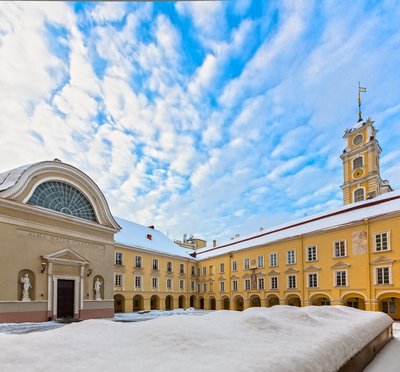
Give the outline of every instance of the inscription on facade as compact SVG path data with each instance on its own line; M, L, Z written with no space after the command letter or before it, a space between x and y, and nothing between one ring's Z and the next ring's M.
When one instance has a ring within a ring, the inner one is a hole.
M88 242L81 241L62 237L53 235L45 234L29 231L21 230L17 230L17 235L35 239L42 240L50 241L71 246L82 247L94 248L99 249L105 249L105 246Z

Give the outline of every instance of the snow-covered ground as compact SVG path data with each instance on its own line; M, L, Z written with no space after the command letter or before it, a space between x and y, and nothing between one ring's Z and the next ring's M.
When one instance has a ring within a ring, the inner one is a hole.
M252 308L243 312L227 311L217 311L201 316L182 316L183 314L157 318L144 322L114 322L107 320L90 320L47 331L17 335L0 333L0 368L2 372L15 371L96 371L125 369L130 370L173 371L250 371L335 371L366 344L373 339L393 321L384 313L360 311L352 308L338 306L324 307L305 307L275 306L271 308Z

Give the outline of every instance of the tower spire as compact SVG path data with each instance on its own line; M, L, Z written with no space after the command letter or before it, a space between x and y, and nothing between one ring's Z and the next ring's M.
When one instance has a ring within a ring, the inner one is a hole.
M362 121L361 104L361 92L366 93L366 88L360 86L360 82L358 82L358 101L359 113L358 111L359 117L358 122Z

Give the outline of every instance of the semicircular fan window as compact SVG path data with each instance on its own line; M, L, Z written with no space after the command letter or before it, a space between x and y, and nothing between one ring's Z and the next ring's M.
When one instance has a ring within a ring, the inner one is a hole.
M41 184L37 187L28 201L27 204L34 205L59 212L91 221L97 222L93 207L89 201L84 195L84 194L74 187L66 183L58 181L48 181Z

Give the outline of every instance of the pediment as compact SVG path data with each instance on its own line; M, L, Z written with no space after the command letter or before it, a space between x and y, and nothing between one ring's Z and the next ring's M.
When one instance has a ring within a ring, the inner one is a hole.
M247 273L241 277L244 278L250 278L253 276L251 274Z
M235 275L233 275L232 274L231 279L239 279L239 277Z
M206 281L206 282L210 283L216 281L214 279L210 278Z
M350 265L344 262L340 261L331 266L331 269L337 269L346 268L346 269L351 266Z
M67 248L47 255L42 256L44 260L45 258L48 262L53 263L69 265L87 265L91 262L71 249Z
M256 275L257 279L259 277L265 277L266 275L266 273L260 272L256 273Z
M275 270L271 270L268 274L270 276L280 275L279 274L279 272Z
M299 272L299 270L297 270L291 267L292 268L290 268L286 270L285 271L286 274L294 274Z
M221 275L218 279L218 281L222 281L226 280L226 278L222 276Z
M396 261L395 260L387 257L382 256L378 258L371 262L371 264L375 265L382 264L391 264Z
M320 269L321 268L313 265L310 265L303 270L307 272L319 271Z

